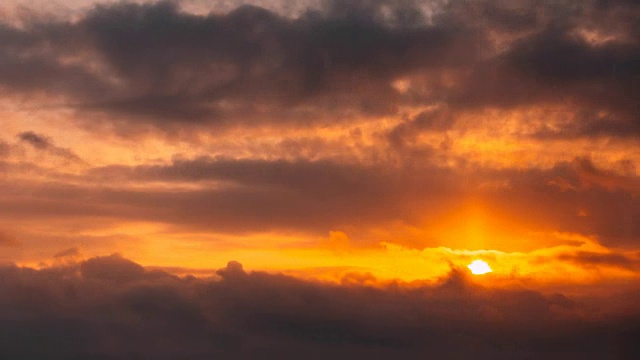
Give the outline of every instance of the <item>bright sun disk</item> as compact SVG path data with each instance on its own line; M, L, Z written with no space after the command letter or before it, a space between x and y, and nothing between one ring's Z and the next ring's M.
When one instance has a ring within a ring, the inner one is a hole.
M481 260L474 260L473 262L468 265L468 267L472 273L472 274L476 275L480 275L488 273L492 271L491 267L485 261Z

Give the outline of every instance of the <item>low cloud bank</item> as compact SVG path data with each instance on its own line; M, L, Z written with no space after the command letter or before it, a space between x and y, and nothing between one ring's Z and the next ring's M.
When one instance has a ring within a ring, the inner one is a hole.
M613 297L601 303L555 294L545 294L525 289L488 289L473 284L456 269L438 283L418 285L395 284L378 287L327 284L305 281L281 275L244 271L241 264L233 261L210 278L177 277L165 272L147 269L118 255L91 258L81 263L38 270L14 267L0 267L0 358L181 359L303 357L310 359L367 357L374 358L405 358L430 357L442 359L482 358L507 359L630 359L639 356L640 317L635 309L622 309ZM630 292L624 296L640 298L640 292Z

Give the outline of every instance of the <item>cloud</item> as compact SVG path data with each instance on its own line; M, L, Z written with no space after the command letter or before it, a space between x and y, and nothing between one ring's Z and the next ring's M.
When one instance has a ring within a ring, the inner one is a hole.
M83 277L90 279L119 282L134 281L144 276L144 268L141 266L129 260L122 258L118 253L110 256L93 258L83 262L80 266L80 270Z
M242 236L260 233L295 234L304 242L335 230L346 233L352 246L378 244L380 233L406 246L471 246L462 230L478 225L487 244L503 250L530 250L532 233L571 232L590 237L609 247L636 247L640 229L636 224L640 215L634 134L638 135L636 82L638 76L637 3L586 1L577 6L566 1L451 1L441 2L403 1L329 1L293 12L231 2L211 11L186 11L190 4L178 1L101 3L64 15L49 16L26 10L20 19L5 19L0 28L0 90L12 105L6 110L19 144L0 143L2 186L13 190L0 195L0 213L12 227L35 230L34 223L79 240L78 227L111 232L96 239L124 238L116 223L142 222L163 228L174 236L179 232ZM68 148L48 137L66 132ZM61 159L79 161L78 153L87 160L76 168ZM441 230L445 222L456 236L446 237ZM112 130L135 139L113 138ZM477 217L466 208L481 208Z
M304 356L310 358L368 356L379 358L409 358L429 354L440 357L475 357L511 358L523 356L553 358L580 357L585 359L609 357L628 358L638 355L634 340L638 333L638 319L625 312L610 312L611 316L597 317L585 311L580 299L573 299L559 294L549 295L522 289L488 289L471 284L459 270L435 284L396 284L372 287L355 284L337 285L303 281L281 275L244 271L239 263L231 262L226 269L219 270L217 279L180 278L160 271L146 269L121 257L112 255L90 259L80 264L34 270L26 268L6 267L0 269L0 328L3 333L0 354L8 357L21 356L59 358L79 357L118 358L134 354L139 357L159 359L181 357L206 360L212 356L251 358L258 356ZM598 303L604 312L616 309L615 304Z
M34 147L38 149L46 149L52 146L49 140L33 132L24 132L17 135L19 139L26 142L30 144Z
M635 174L635 170L632 163L623 163L622 165L628 165L624 170L628 173L619 174L613 171L608 171L597 168L591 159L585 157L575 159L575 165L577 169L577 173L580 179L585 186L598 186L610 190L623 190L636 195L640 193L640 179Z
M171 165L128 167L115 166L93 169L90 177L143 181L154 181L204 183L204 188L195 191L155 192L132 192L128 190L109 191L110 202L136 204L142 206L164 203L160 210L167 215L159 214L169 220L179 214L173 210L181 209L180 221L192 222L214 227L219 230L241 231L264 230L268 228L313 229L325 234L327 227L336 226L342 221L354 216L360 217L364 221L381 220L389 214L390 209L395 209L398 215L402 215L402 203L405 195L401 185L416 191L426 182L442 181L432 172L432 180L422 179L422 183L381 167L356 166L327 161L241 160L204 157L191 160L176 160ZM445 178L450 175L443 171L439 176ZM132 203L132 197L137 199Z
M265 7L229 2L209 11L187 11L193 1L109 2L54 16L24 9L20 18L1 17L0 28L0 90L9 139L0 139L0 189L0 226L18 235L24 245L17 249L15 239L0 233L0 245L8 261L34 261L43 253L55 253L51 268L0 267L0 358L256 358L260 357L371 358L631 358L638 357L640 291L632 283L610 292L558 294L539 289L481 287L457 268L439 282L381 283L368 274L348 273L340 286L247 270L237 261L223 269L200 271L212 278L179 277L164 271L172 267L145 267L117 254L80 261L82 255L127 250L151 261L179 257L162 251L215 251L261 256L263 264L276 251L282 260L296 253L323 254L312 261L389 258L431 268L427 254L465 259L476 254L467 248L495 249L493 258L520 259L534 268L537 257L545 268L585 270L580 275L637 273L640 207L635 145L639 132L640 8L637 1L468 1L328 1L286 9L288 2ZM328 269L321 264L314 270L344 274L369 264ZM408 248L397 252L370 249L388 239L387 247ZM111 130L133 139L112 137Z
M58 227L62 221L86 219L88 223L134 221L161 224L177 231L211 232L221 234L253 234L273 231L322 236L333 230L346 231L354 244L376 244L382 240L370 234L369 230L401 225L424 230L420 239L404 239L400 234L392 240L411 246L453 246L434 232L446 223L451 228L467 228L474 219L465 212L470 198L484 209L486 229L505 232L489 243L503 250L520 250L521 238L532 232L568 232L594 236L605 245L634 247L640 230L632 220L640 216L640 204L632 193L595 185L585 186L577 162L561 163L548 170L529 169L515 170L450 169L427 164L419 166L391 166L344 163L340 161L234 159L204 156L191 159L178 158L164 165L114 166L97 167L70 179L63 178L57 182L12 184L13 195L0 201L0 211L6 219L25 222L55 221ZM486 187L482 184L507 180L506 186Z
M49 138L31 131L27 131L19 133L17 136L20 141L27 143L37 150L49 153L56 156L72 161L77 162L82 162L82 160L72 151L68 149L59 147L55 145Z
M405 120L388 132L387 136L390 144L395 149L402 148L408 144L415 145L418 136L423 133L428 132L440 132L448 130L453 126L455 119L451 111L441 108L429 111L423 111L416 115Z
M632 20L623 14L639 12L636 3L621 2L605 7L598 1L586 1L577 8L565 2L451 2L447 6L410 1L331 1L292 18L257 6L243 5L228 12L200 15L184 12L176 2L161 1L154 3L121 3L97 5L74 22L37 18L22 29L5 23L1 34L7 45L0 56L7 70L0 75L0 84L14 92L32 93L36 91L64 97L69 107L94 114L89 122L105 118L120 125L147 123L173 131L195 125L271 124L294 123L300 125L372 115L394 115L403 107L446 104L457 113L495 107L567 106L586 115L544 136L627 136L638 133L637 110L638 98L632 90L639 74L640 47ZM403 91L393 86L394 81L407 80Z
M613 253L597 253L581 251L574 254L561 254L558 258L564 261L570 261L586 267L605 266L615 267L633 271L640 269L640 256L633 257L628 255Z
M54 254L54 258L76 257L80 255L80 251L77 247L73 247L65 250L60 251Z
M14 67L0 80L11 89L27 91L60 88L79 109L91 109L114 114L129 115L166 124L174 122L219 122L225 117L236 118L243 115L237 108L244 108L255 115L255 106L271 107L297 103L327 88L329 73L327 56L336 69L362 67L380 67L367 62L367 56L406 47L405 41L396 41L397 36L363 17L354 24L348 19L338 21L335 27L320 16L298 20L288 19L258 7L243 6L225 15L196 16L180 12L174 2L159 2L154 4L123 3L97 6L76 24L55 22L38 26L38 30L30 32L7 28L4 34L12 45L4 54ZM91 72L84 61L70 65L60 65L60 57L76 51L96 54L99 58L86 60L103 62L102 72ZM45 42L54 50L45 56L39 54L17 61L21 54ZM435 40L426 42L432 35L428 32L423 39L410 40L415 44L438 45L440 34L434 33ZM354 38L346 40L338 35L344 30L356 32ZM109 78L117 80L114 85L109 85ZM71 86L62 84L74 79ZM158 36L169 31L171 36ZM359 46L361 39L367 41Z

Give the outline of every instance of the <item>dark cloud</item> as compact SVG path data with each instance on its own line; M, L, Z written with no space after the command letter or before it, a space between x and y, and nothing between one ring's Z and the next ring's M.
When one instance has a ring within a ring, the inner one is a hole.
M284 229L325 235L329 230L352 226L359 228L395 221L424 227L423 218L440 219L473 194L528 227L596 235L603 243L628 246L638 242L640 210L637 175L632 171L601 170L585 157L544 170L484 170L472 167L473 159L454 158L447 152L455 141L449 135L450 130L466 130L458 118L490 109L563 108L555 122L540 119L544 126L532 134L540 140L574 137L608 136L632 142L637 133L638 38L633 36L637 3L621 1L609 4L589 0L578 6L568 1L454 1L431 5L435 10L424 12L419 1L333 1L293 19L255 6L243 6L224 14L195 15L181 11L179 2L137 3L122 2L96 6L71 21L42 18L27 19L22 27L2 24L0 58L0 84L9 93L62 98L88 122L113 121L127 130L132 123L152 124L169 133L179 133L188 124L270 124L294 121L305 126L319 121L342 121L358 115L397 114L405 119L397 126L374 134L373 164L347 163L339 159L325 160L312 149L305 154L294 144L287 149L285 140L280 144L291 160L237 159L207 156L191 159L175 159L171 164L103 167L75 176L47 176L47 185L9 183L13 193L0 200L0 212L11 218L86 218L142 220L220 232L255 232ZM36 131L19 133L18 138L36 149L71 159L78 156ZM441 144L423 144L420 134L442 134ZM434 166L439 155L458 164L456 169ZM613 37L601 42L589 40L584 31ZM505 183L501 188L479 190L481 183ZM426 108L413 113L400 110L403 105ZM0 142L0 157L8 153Z
M570 2L542 1L497 2L489 1L463 2L435 5L432 13L425 12L415 1L329 1L325 6L292 19L258 7L243 6L225 14L195 15L182 12L175 1L149 4L121 3L97 6L76 22L36 22L23 29L3 25L0 36L7 41L0 58L4 63L0 84L15 91L42 92L65 96L75 109L101 112L120 124L141 121L174 128L186 123L231 124L241 122L334 121L358 114L394 114L400 105L447 104L456 111L496 107L570 105L570 110L596 114L609 113L594 120L579 119L556 131L558 136L626 136L638 133L638 98L635 86L640 75L640 44L633 32L637 32L637 20L627 15L639 12L637 4L626 1L603 7L599 1L587 1L576 7ZM415 80L408 93L396 90L390 83L405 76ZM593 43L579 35L586 30L614 38L608 42ZM73 54L79 59L74 62L64 61ZM505 39L496 49L496 39Z
M143 267L129 260L122 258L118 253L110 256L93 258L83 262L80 266L80 270L84 278L118 282L134 281L143 277L145 272Z
M627 134L637 134L640 126L637 116L638 100L634 87L640 76L640 44L637 40L632 42L612 42L596 45L578 37L575 33L588 24L581 24L573 27L566 23L560 24L553 23L534 36L518 41L507 58L510 65L527 78L533 89L531 96L541 92L548 96L571 102L577 109L589 114L569 124L568 135L573 131L575 135L590 136L601 134L619 136ZM604 112L608 115L593 115Z
M201 183L204 188L193 191L137 191L110 189L101 191L99 197L105 199L103 211L126 214L136 218L142 217L185 224L221 231L248 232L280 229L281 230L310 231L323 234L336 227L347 226L354 220L363 225L390 219L411 219L409 208L429 195L431 199L422 203L421 207L436 206L438 201L449 202L443 194L455 192L458 186L451 181L456 175L446 169L431 169L430 174L409 173L379 166L352 165L329 161L239 160L220 158L201 157L193 160L175 160L171 165L130 167L114 166L94 169L88 177L100 179L107 177L117 181L185 183ZM60 189L65 194L81 194L85 189Z
M42 151L47 152L53 155L63 158L67 160L78 162L82 162L82 160L72 151L68 149L56 146L48 137L41 135L31 131L27 131L21 133L17 135L18 139L22 141L27 143L36 149Z
M43 150L49 148L53 146L48 139L33 132L24 132L17 135L19 139L26 142L30 144L35 148Z
M333 161L232 159L226 158L200 157L193 159L176 159L167 165L113 166L95 168L84 175L73 178L74 184L51 182L47 184L12 184L12 196L0 200L0 211L6 219L26 221L73 219L84 219L93 224L99 219L117 221L148 221L190 230L241 234L271 231L287 231L325 236L331 230L347 231L353 237L368 228L400 223L425 229L439 226L438 219L449 219L453 226L468 226L461 203L470 198L483 206L491 217L513 221L524 231L577 233L596 237L605 245L636 247L640 230L635 219L640 219L640 200L628 189L610 185L609 181L590 181L584 176L580 160L562 163L549 170L484 170L473 167L468 170L441 168L423 163L419 166L401 167L348 164ZM521 233L509 235L513 242L494 245L516 250ZM486 224L491 229L508 231L504 222ZM378 238L362 238L356 242L378 243ZM505 182L505 186L483 187L484 183ZM423 239L422 246L432 246L433 239ZM634 177L617 175L627 183Z
M208 359L212 357L239 358L304 356L310 358L369 356L373 358L412 358L428 354L441 358L575 358L592 359L611 358L630 359L639 354L635 339L638 335L638 319L625 312L613 312L611 316L598 318L585 313L581 301L558 294L546 295L531 290L515 289L490 290L471 284L459 270L453 270L449 277L433 285L397 284L375 288L356 284L342 286L301 281L284 276L256 272L246 273L240 264L233 262L218 272L219 279L180 278L158 271L149 271L117 255L91 259L81 264L39 270L11 267L0 269L0 344L0 354L4 357L91 358ZM616 308L615 303L597 304L603 312Z
M560 260L567 261L567 260L586 267L605 266L615 267L633 271L640 269L640 257L633 257L622 254L610 253L602 254L604 253L582 252L578 252L574 254L563 254L558 257Z
M93 169L89 175L99 177L110 176L117 178L126 178L150 181L186 181L193 182L219 180L232 182L240 185L281 188L304 193L308 191L314 193L320 197L339 193L356 195L357 192L368 192L373 195L382 193L383 188L393 184L392 171L377 166L355 165L344 164L336 161L322 160L313 161L303 159L290 161L284 160L237 159L219 157L213 158L204 156L194 159L176 159L169 165L144 165L135 167L112 166ZM375 172L378 176L372 177Z
M430 111L423 111L413 117L409 117L387 133L388 140L392 148L401 149L407 145L411 145L415 147L416 137L421 134L427 132L440 132L448 130L453 126L455 119L453 113L446 109L438 109Z
M631 163L628 168L627 166L626 173L616 173L612 171L607 171L597 168L590 158L584 157L575 159L576 172L584 186L597 186L611 190L623 190L632 194L640 194L640 178L635 175L635 169Z
M80 251L77 247L73 247L65 250L60 251L54 254L53 258L55 258L75 257L80 255Z
M602 179L598 178L594 181L590 178L585 176L583 166L584 159L575 159L574 161L558 163L554 168L547 170L508 171L497 175L497 178L507 178L510 182L510 189L494 192L494 196L487 198L488 202L504 213L525 214L528 219L523 221L535 223L539 226L550 225L557 230L595 236L604 244L616 247L636 247L640 229L635 224L640 215L640 200L629 188L618 186L634 183L636 177L618 175L594 167L594 171L602 174Z
M82 22L82 29L119 78L127 84L126 89L131 95L120 101L94 104L106 111L120 111L131 114L151 115L158 119L198 122L237 119L238 115L257 116L255 107L268 108L267 118L285 112L282 108L314 105L319 110L389 112L396 97L388 83L401 72L424 66L443 66L463 54L451 48L459 36L455 31L432 27L413 27L401 20L410 16L400 10L405 7L384 3L395 11L389 26L382 24L381 6L354 1L329 6L326 12L310 13L298 19L287 19L258 7L243 6L227 14L198 17L180 13L171 2L148 6L128 4L97 8Z

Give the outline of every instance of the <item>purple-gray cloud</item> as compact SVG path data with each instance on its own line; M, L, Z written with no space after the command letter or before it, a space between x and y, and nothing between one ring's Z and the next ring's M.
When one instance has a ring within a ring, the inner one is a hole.
M82 160L72 151L68 149L59 147L54 144L51 139L45 136L36 133L32 131L27 131L19 134L17 136L19 140L26 143L30 145L34 148L40 151L47 152L53 155L72 161L76 161L81 162Z
M630 359L640 355L636 340L640 330L637 313L616 310L616 302L599 304L609 317L595 317L581 301L558 294L547 295L524 289L488 289L473 285L457 269L437 284L411 285L398 284L374 288L356 284L336 285L308 282L280 275L244 271L239 263L233 262L217 272L218 279L181 278L156 270L149 270L117 255L89 259L79 264L38 270L10 267L0 268L0 356L11 358L20 357L62 359L90 357L104 359L136 358L141 359L208 359L215 357L245 359L260 357L352 358L356 356L375 358L414 358L428 356L453 359L473 357L501 359L528 358ZM637 291L626 296L638 297Z
M46 93L65 96L72 109L83 110L93 122L106 117L88 115L97 112L121 125L143 122L174 130L195 124L225 125L294 122L301 125L322 121L336 121L360 114L395 114L398 106L446 104L453 113L489 108L511 108L537 106L567 106L579 116L550 133L541 131L538 137L636 136L640 128L637 115L639 101L635 85L640 75L640 46L637 23L638 3L630 2L604 3L594 0L575 5L568 1L523 1L516 4L487 1L454 1L435 7L435 13L424 13L418 1L328 1L324 6L292 19L255 6L243 6L225 14L195 15L182 12L174 1L149 4L120 3L97 6L74 22L36 18L23 29L4 24L0 29L4 47L0 54L0 85L12 93ZM408 92L400 92L390 84L403 76L418 79ZM610 40L598 44L581 34L590 31ZM63 60L75 54L77 61ZM497 39L506 39L497 48Z
M236 159L202 157L194 159L177 159L167 165L113 166L94 168L84 175L42 183L11 184L12 194L0 200L0 214L13 221L24 221L85 219L89 224L99 219L115 221L146 221L168 225L182 230L238 234L282 231L323 236L332 230L339 229L357 233L368 228L398 222L413 226L430 226L428 220L440 218L456 209L464 199L471 197L481 200L486 207L500 212L504 217L519 221L530 231L558 231L596 236L605 245L633 248L637 243L640 230L634 219L640 219L640 201L627 187L615 185L628 183L632 178L601 171L587 159L561 163L548 170L515 170L449 169L425 164L420 167L392 167L346 164L332 161ZM482 182L508 180L507 186L479 189ZM585 176L585 172L598 175L597 181ZM182 183L199 186L195 188L181 188ZM426 238L422 246L434 245ZM166 184L161 188L153 187L156 183ZM515 246L519 240L516 236L512 241ZM379 239L367 239L375 244Z

